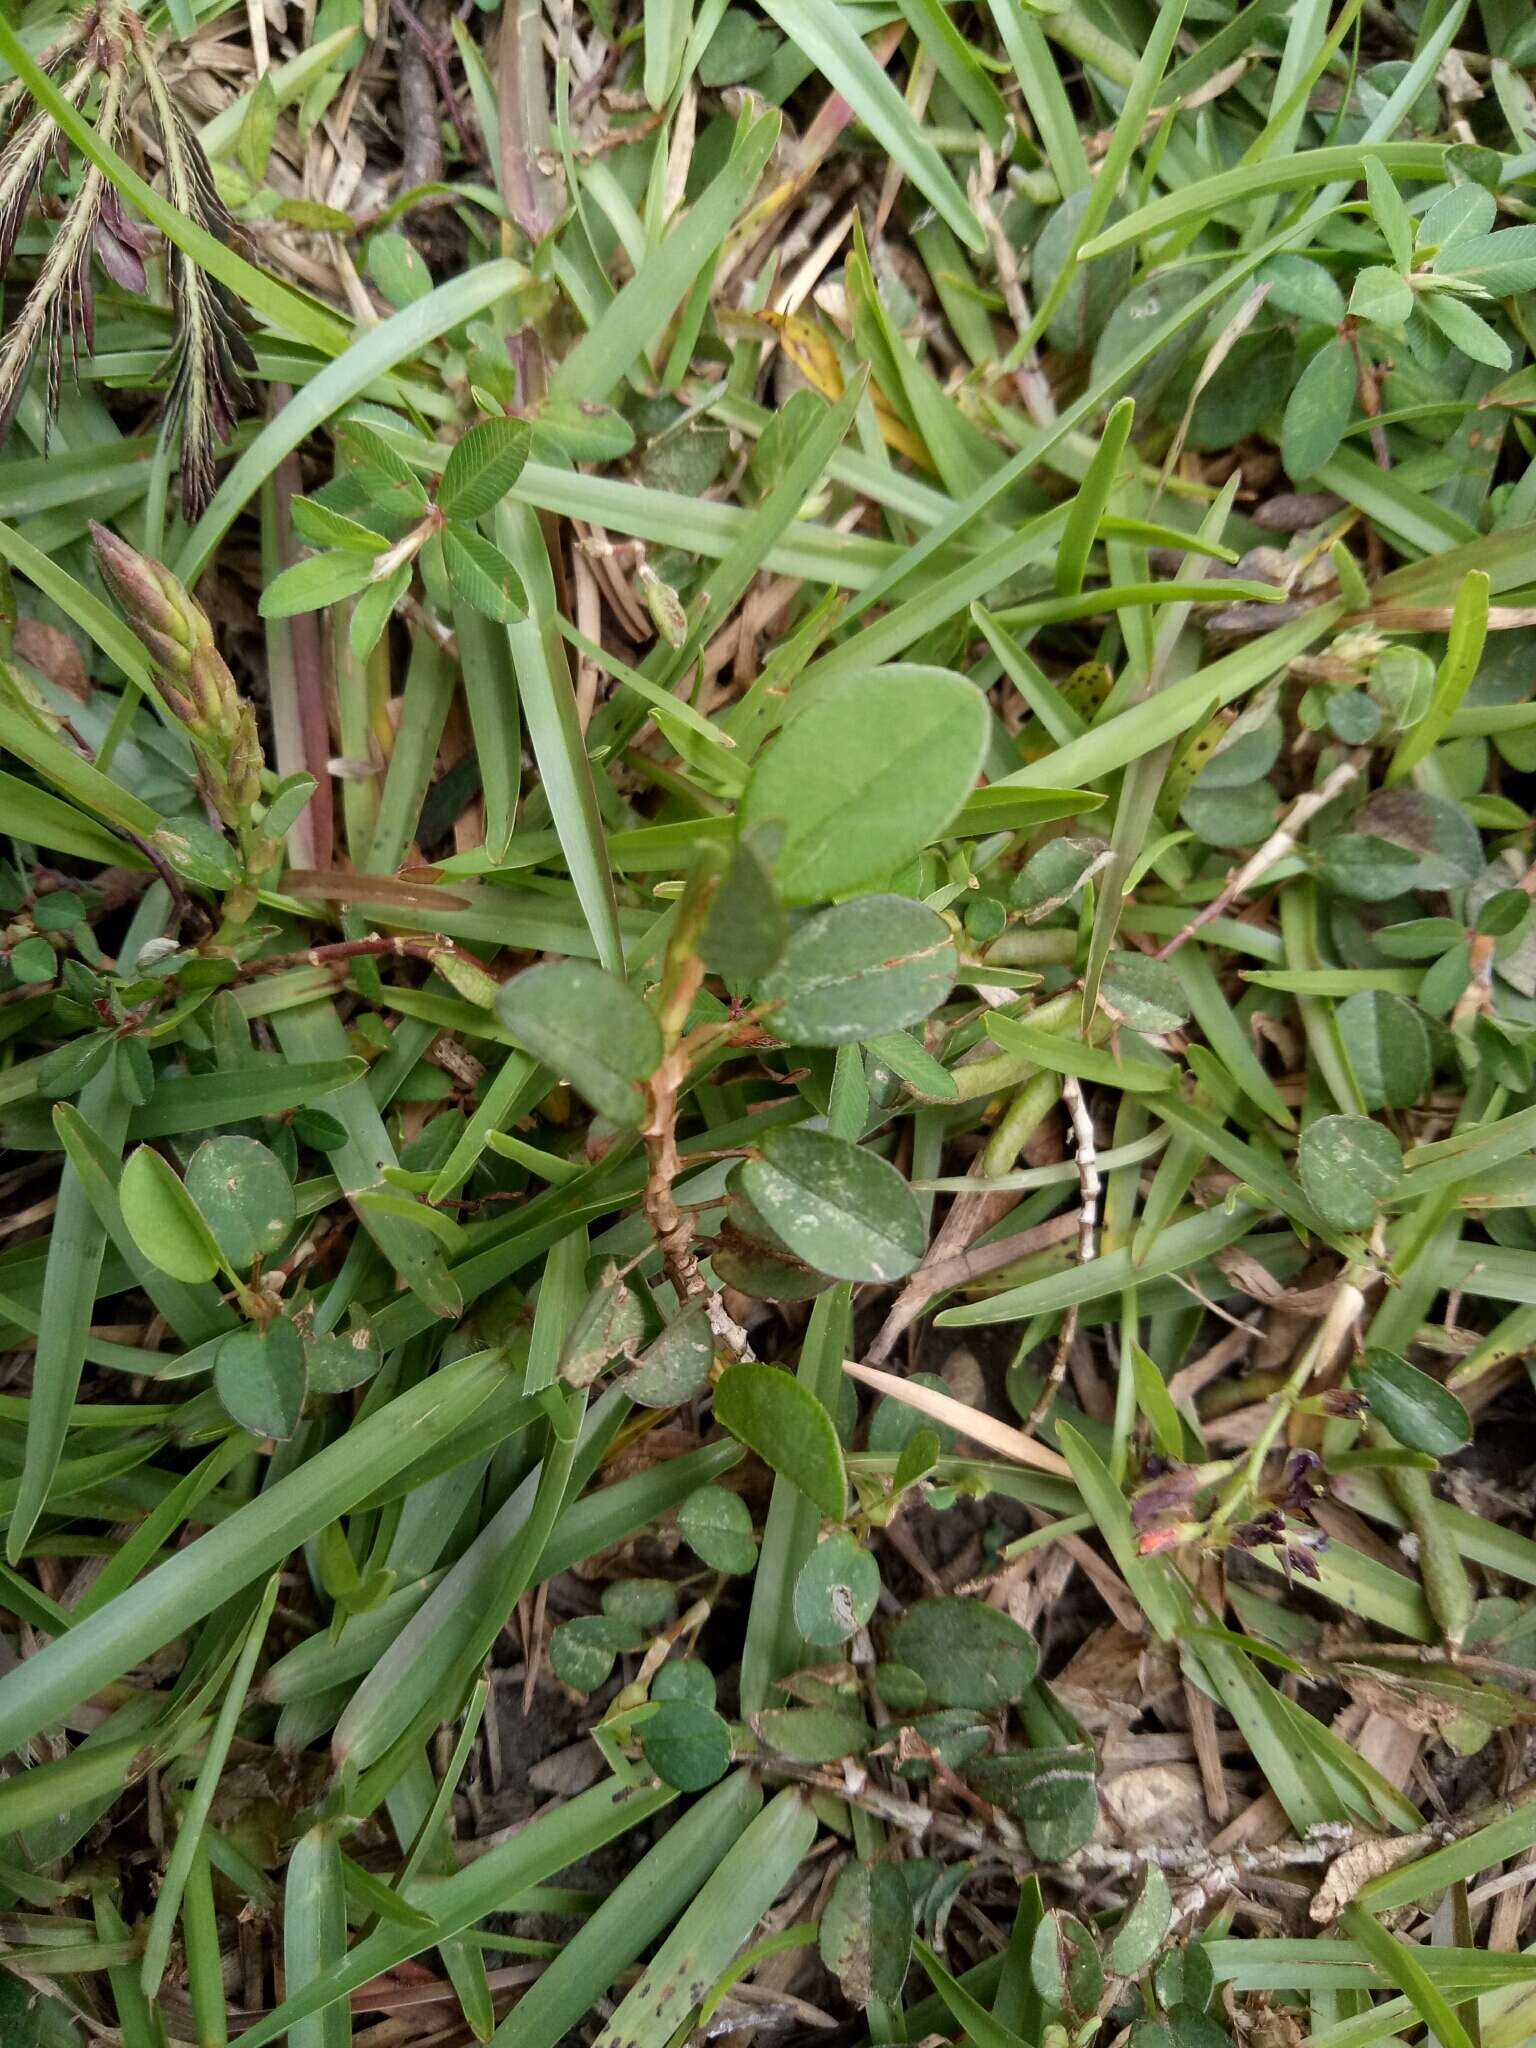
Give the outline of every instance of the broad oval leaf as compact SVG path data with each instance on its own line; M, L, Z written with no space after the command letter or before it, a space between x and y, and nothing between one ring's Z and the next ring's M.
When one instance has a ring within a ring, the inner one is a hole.
M318 1394L335 1394L347 1391L366 1382L376 1374L382 1362L382 1355L370 1327L362 1323L352 1329L309 1338L304 1346L309 1387Z
M299 1422L307 1386L304 1346L297 1330L287 1318L277 1319L264 1330L251 1326L231 1333L220 1343L214 1359L213 1386L221 1404L234 1421L257 1436L283 1441L291 1437Z
M751 1572L758 1556L751 1514L742 1498L723 1486L709 1485L697 1489L685 1499L678 1511L678 1528L690 1548L712 1569L734 1575Z
M213 1279L220 1270L219 1248L207 1222L188 1191L164 1158L149 1145L140 1145L123 1166L119 1189L125 1223L142 1255L159 1270L184 1283L195 1284Z
M921 1022L946 999L953 986L959 962L946 921L926 905L900 896L876 895L836 905L807 920L792 935L776 968L759 982L756 995L767 1007L765 1021L774 1034L793 1044L826 1047L859 1042Z
M714 1342L705 1305L696 1302L676 1318L647 1346L632 1369L622 1375L617 1383L627 1397L639 1406L655 1408L675 1407L701 1391L707 1382L714 1355Z
M1335 337L1324 343L1306 364L1293 389L1284 411L1280 443L1282 460L1288 476L1298 484L1315 474L1334 454L1352 417L1356 398L1357 374L1352 353L1346 342Z
M1450 248L1442 250L1435 260L1434 268L1471 282L1496 299L1536 289L1536 226L1523 225L1485 234L1459 236Z
M682 1699L696 1701L707 1706L714 1706L717 1695L716 1679L710 1667L696 1658L672 1658L660 1667L651 1682L650 1695L653 1700Z
M1318 1119L1304 1130L1298 1148L1298 1172L1304 1190L1321 1216L1333 1229L1363 1231L1374 1223L1380 1203L1397 1189L1402 1177L1401 1150L1394 1135L1382 1125L1362 1116L1335 1115Z
M1414 295L1406 280L1396 271L1386 266L1369 266L1358 273L1350 296L1349 311L1351 315L1393 328L1400 327L1408 318L1413 309Z
M682 1792L700 1792L723 1777L731 1762L732 1746L729 1725L714 1709L690 1698L665 1699L640 1729L640 1745L648 1767L665 1783Z
M329 551L303 559L280 573L263 591L258 607L262 617L283 618L327 606L357 593L374 578L375 555L352 551Z
M943 1709L920 1717L911 1722L912 1731L949 1769L962 1770L991 1746L991 1725L977 1712L959 1709ZM928 1783L934 1768L926 1755L920 1754L896 1763L893 1767L897 1776L921 1783ZM906 1671L910 1667L892 1666L884 1668Z
M932 1700L943 1706L991 1709L1019 1698L1037 1675L1040 1655L1034 1637L1010 1616L973 1598L943 1597L916 1601L888 1633L886 1648L890 1658L918 1672Z
M851 1858L837 1876L822 1916L818 1940L822 1959L850 2002L862 2008L877 2000L893 2006L901 1995L910 1960L914 1918L911 1894L899 1868L888 1862L866 1862Z
M662 1629L674 1618L678 1590L670 1580L649 1577L617 1579L603 1589L602 1610L604 1614L636 1627L648 1635Z
M1150 1861L1144 1865L1137 1887L1109 1944L1107 1955L1110 1968L1119 1976L1134 1976L1147 1967L1157 1955L1170 1926L1172 1915L1172 1898L1166 1877L1158 1864Z
M743 828L778 820L785 832L773 868L786 901L807 902L846 893L892 874L953 821L977 781L989 722L985 700L977 688L947 670L895 665L866 676L833 679L773 740L755 765L738 813Z
M527 458L531 432L528 422L503 418L480 421L465 432L449 454L437 492L437 506L447 519L473 521L492 511L519 477Z
M590 962L571 959L534 965L503 986L495 1002L498 1017L509 1033L541 1062L569 1080L595 1109L614 1123L629 1129L639 1125L647 1112L644 1085L663 1057L660 1028L646 1004L622 981Z
M364 555L378 555L390 547L387 537L348 517L329 506L299 495L291 500L290 515L294 530L308 545L318 548L336 548Z
M1445 1386L1388 1349L1373 1347L1366 1350L1364 1361L1353 1369L1350 1377L1368 1399L1372 1415L1405 1447L1439 1457L1451 1456L1471 1441L1472 1425L1464 1405Z
M1070 283L1053 313L1047 331L1053 348L1086 356L1128 288L1135 271L1134 251L1120 250L1088 263L1075 263ZM1031 281L1043 301L1054 289L1062 271L1075 257L1076 246L1083 233L1083 217L1094 196L1091 184L1087 184L1067 194L1045 220L1031 249ZM1121 217L1124 208L1114 201L1106 217L1106 225Z
M644 1641L643 1633L632 1624L606 1614L583 1615L557 1625L549 1639L550 1663L557 1679L581 1693L591 1693L607 1681L618 1653L639 1649Z
M1398 878L1396 894L1408 890L1443 891L1477 879L1485 865L1481 837L1464 809L1450 799L1402 786L1375 791L1355 815L1352 830L1396 847L1412 856L1411 864Z
M1512 351L1503 337L1464 300L1445 293L1433 293L1425 296L1422 302L1425 315L1457 349L1473 360L1495 369L1510 369L1513 361Z
M1214 1972L1209 1953L1202 1941L1191 1939L1184 1944L1167 1949L1154 1972L1154 1987L1159 2003L1170 2012L1176 2009L1197 2015L1207 2011L1215 1992Z
M194 1154L187 1168L186 1188L209 1225L229 1267L247 1272L257 1258L275 1253L293 1226L297 1214L293 1187L286 1170L270 1148L256 1140L233 1134L206 1140Z
M752 1728L767 1748L790 1761L805 1764L827 1764L862 1753L871 1743L872 1731L861 1715L825 1706L769 1709L753 1717Z
M1335 1013L1338 1030L1367 1108L1407 1108L1416 1103L1430 1082L1432 1067L1428 1028L1418 1010L1401 996L1377 990L1357 991L1342 1002Z
M850 1531L838 1531L818 1543L804 1562L795 1581L792 1605L795 1623L805 1640L818 1647L834 1647L855 1634L870 1618L879 1599L881 1580L875 1560Z
M728 1198L721 1233L711 1249L711 1263L717 1280L753 1298L778 1301L810 1299L825 1291L832 1279L792 1254L739 1190L732 1190Z
M794 1255L837 1279L890 1282L914 1269L926 1246L926 1225L913 1193L896 1169L873 1153L829 1134L794 1126L774 1130L764 1135L760 1156L744 1163L740 1175L742 1188L763 1219Z
M757 834L742 834L738 839L729 864L713 898L699 944L699 955L709 970L735 982L747 982L770 971L779 960L787 938L788 921L775 884L768 855Z
M432 289L431 273L421 253L406 236L395 230L372 234L367 245L367 267L370 278L393 307L400 309L427 295Z
M628 1357L645 1329L644 1310L637 1292L630 1288L616 1267L609 1265L573 1319L560 1353L559 1376L570 1386L587 1387L618 1357Z
M1098 1823L1097 1774L1093 1750L1083 1743L978 1757L965 1768L964 1777L984 1799L1023 1822L1032 1853L1042 1862L1060 1862L1090 1841Z
M1049 2008L1085 2016L1095 2010L1103 1991L1104 1971L1092 1932L1074 1915L1058 1909L1046 1913L1036 1931L1031 1951L1031 1974L1036 1991Z
M1168 963L1139 953L1114 954L1106 965L1101 981L1100 1004L1116 1021L1146 1035L1161 1036L1180 1028L1188 1020L1189 1007L1178 972Z
M832 1421L825 1408L793 1375L777 1367L740 1362L728 1368L716 1386L714 1404L717 1421L794 1485L828 1517L841 1518L846 1505L846 1480L842 1452Z

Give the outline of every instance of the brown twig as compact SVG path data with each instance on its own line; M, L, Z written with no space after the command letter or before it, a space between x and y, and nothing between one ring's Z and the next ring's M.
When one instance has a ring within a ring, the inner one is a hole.
M1360 346L1357 320L1348 316L1338 331L1353 355L1356 370L1357 390L1362 410L1372 422L1369 432L1374 456L1379 467L1388 471L1392 465L1385 430L1376 419L1381 410L1380 384L1376 368L1366 360Z
M402 145L399 188L403 193L440 181L443 175L444 160L438 108L439 90L423 33L408 34L401 43L398 60L398 88Z
M171 919L166 936L175 937L184 921L194 914L206 931L213 927L200 906L193 906L180 881L162 853L149 841L121 827L124 834L147 860L166 889L171 901Z
M479 160L484 154L477 127L461 110L446 60L453 43L434 37L407 0L392 0L395 11L417 42L434 74L445 110L453 124L465 157L471 160Z
M241 979L274 974L305 966L324 967L340 966L353 959L369 957L413 958L432 963L440 956L453 951L452 946L439 939L374 934L369 936L236 963L236 971Z

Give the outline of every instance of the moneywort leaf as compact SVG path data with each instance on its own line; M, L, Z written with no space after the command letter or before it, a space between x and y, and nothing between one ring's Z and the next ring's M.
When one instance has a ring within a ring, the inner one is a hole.
M881 1281L899 1279L916 1265L926 1244L926 1227L913 1194L897 1170L873 1153L830 1134L802 1128L785 1128L766 1133L759 1154L740 1168L741 1187L759 1214L788 1249L818 1270L839 1279Z
M944 1706L991 1708L1019 1698L1034 1678L1039 1666L1039 1650L1032 1635L1011 1617L973 1598L932 1598L914 1603L886 1636L888 1655L919 1673L931 1698Z
M281 1316L264 1330L252 1327L231 1333L220 1342L214 1356L214 1389L230 1418L255 1435L281 1441L292 1437L297 1428L307 1387L306 1349L293 1323Z
M1361 1116L1339 1115L1320 1118L1303 1131L1298 1151L1298 1170L1302 1186L1324 1219L1338 1230L1366 1230L1373 1224L1381 1202L1395 1191L1402 1176L1401 1150L1393 1134L1382 1125Z
M739 815L744 828L775 821L784 828L773 871L787 901L803 903L840 894L888 876L953 821L975 783L987 734L986 706L972 685L945 670L896 666L829 682L766 748L746 787Z
M553 1071L566 1075L598 1111L623 1128L638 1126L647 1111L644 1084L662 1059L661 1031L648 1007L621 980L589 962L573 959L531 967L503 986L495 1002L498 1019L514 1039Z
M787 1478L828 1517L841 1517L846 1503L846 1484L842 1453L830 1417L814 1396L793 1375L771 1366L745 1363L729 1366L715 1389L716 1420Z
M1439 1457L1452 1456L1471 1440L1472 1424L1463 1403L1438 1381L1387 1349L1370 1346L1350 1377L1366 1396L1372 1413L1403 1446Z
M211 1280L221 1269L221 1255L213 1234L189 1191L162 1156L149 1145L140 1145L124 1163L119 1188L125 1221L139 1249L152 1264L173 1278L190 1284Z
M238 1271L248 1271L258 1257L270 1256L280 1247L296 1219L296 1205L292 1183L284 1167L269 1147L253 1139L229 1135L206 1140L188 1162L185 1189L209 1226L227 1265Z
M900 1997L909 1966L913 1935L913 1908L910 1894L898 1868L889 1862L869 1862L851 1857L839 1872L823 1913L818 1938L821 1957L852 2003L865 2008L877 2000L890 2006Z
M924 905L900 897L876 895L835 906L804 922L793 932L777 966L756 987L771 1029L791 1043L810 1046L833 1046L873 1038L921 1021L949 996L958 964L951 930L941 917Z

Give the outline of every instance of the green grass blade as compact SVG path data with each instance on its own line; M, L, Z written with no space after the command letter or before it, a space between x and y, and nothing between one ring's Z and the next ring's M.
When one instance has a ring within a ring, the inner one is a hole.
M987 250L986 235L938 151L934 148L894 84L871 55L844 8L824 0L765 0L765 12L839 93L920 193L930 202L967 248L978 254Z
M9 1752L197 1622L389 1478L429 1452L434 1443L465 1424L504 1383L506 1368L495 1354L480 1352L453 1364L397 1397L130 1588L121 1597L0 1678L0 1751Z
M20 1487L7 1535L6 1556L13 1565L20 1558L47 1501L63 1451L71 1409L77 1396L107 1233L73 1164L65 1165L49 1244ZM115 1065L111 1060L81 1092L80 1112L109 1150L120 1149L128 1126L129 1105L118 1086Z
M431 1913L431 1929L413 1930L389 1924L378 1928L352 1947L343 1963L260 2019L242 2038L249 2048L262 2048L284 2037L290 2027L342 1999L365 1983L425 1949L465 1931L488 1914L503 1910L508 1900L576 1864L612 1840L644 1824L677 1796L664 1786L637 1787L608 1780L531 1821L510 1841L502 1842L449 1878L417 1880L409 1901Z
M655 341L701 269L723 241L766 166L780 129L777 114L740 124L730 158L712 184L606 308L596 324L566 356L550 381L551 397L577 403L608 401L624 376Z
M624 944L591 767L577 714L573 687L557 624L558 608L549 558L539 522L527 505L503 503L495 512L494 539L520 574L529 599L528 619L504 628L516 675L524 718L549 809L600 964L616 974L624 973Z
M205 1750L196 1783L179 1820L175 1843L164 1872L144 1944L139 1980L143 1995L153 2002L165 1972L184 1890L215 1798L279 1590L280 1579L276 1573L268 1581L249 1626Z

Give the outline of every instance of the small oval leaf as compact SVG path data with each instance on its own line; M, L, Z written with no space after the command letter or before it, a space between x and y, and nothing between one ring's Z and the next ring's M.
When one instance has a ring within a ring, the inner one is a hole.
M553 1071L568 1078L593 1107L616 1124L632 1129L643 1120L646 1109L645 1083L663 1057L658 1022L641 999L624 982L588 961L570 959L531 967L503 986L495 1004L499 1020L518 1042Z
M212 1231L188 1191L164 1158L149 1145L140 1145L123 1166L119 1191L125 1222L139 1250L151 1264L174 1279L190 1284L210 1281L220 1270L220 1253Z
M247 1272L258 1257L267 1257L278 1249L295 1223L296 1207L293 1186L286 1171L270 1148L256 1140L232 1134L209 1139L196 1150L187 1168L186 1188L209 1225L229 1267Z
M890 1657L919 1673L932 1700L944 1706L990 1709L1019 1698L1037 1674L1040 1653L1032 1635L1009 1616L972 1598L944 1597L916 1601L890 1631L886 1644Z
M849 1860L838 1874L822 1916L819 1937L821 1958L852 2003L862 2008L877 2000L893 2006L901 1995L909 1964L914 1930L911 1895L899 1869L892 1863Z
M712 1569L733 1575L751 1572L758 1556L751 1514L742 1498L725 1487L709 1485L697 1489L682 1504L678 1512L678 1527L689 1547Z
M663 1701L640 1729L640 1745L648 1767L665 1783L682 1792L699 1792L723 1777L731 1762L732 1746L729 1726L716 1711L696 1700L677 1698Z
M785 831L773 868L786 901L804 903L843 894L890 875L951 823L975 784L988 734L987 702L975 686L945 669L895 665L864 675L831 679L769 745L755 765L739 810L743 828L777 820Z
M1395 1191L1402 1177L1401 1151L1395 1136L1382 1125L1362 1116L1336 1115L1318 1119L1304 1130L1298 1148L1298 1170L1302 1186L1324 1221L1337 1230L1362 1231L1371 1228L1381 1202Z
M915 1197L897 1170L875 1154L829 1134L796 1126L772 1130L763 1137L761 1156L744 1163L740 1176L742 1188L759 1214L792 1253L820 1271L845 1280L888 1281L901 1278L916 1266L926 1246L926 1227Z
M294 1324L280 1318L263 1331L251 1326L229 1334L215 1353L213 1383L218 1399L233 1420L259 1437L285 1441L292 1436L300 1418L307 1386L304 1347Z
M880 1574L874 1559L849 1531L838 1531L818 1544L802 1566L795 1582L793 1601L795 1623L805 1640L818 1647L834 1647L856 1633L872 1616L880 1594Z
M1172 1919L1172 1899L1166 1877L1159 1865L1150 1861L1144 1865L1137 1888L1108 1946L1108 1965L1116 1974L1128 1977L1136 1975L1150 1964L1161 1947Z
M1366 1396L1373 1416L1405 1447L1439 1457L1451 1456L1471 1441L1472 1425L1464 1405L1446 1387L1390 1350L1371 1347L1350 1377Z
M858 898L835 906L805 921L792 935L777 967L758 984L757 996L767 1006L764 1021L774 1034L790 1043L809 1046L833 1046L864 1041L921 1021L945 1000L953 986L958 964L950 928L926 905L899 896L881 895Z
M789 1372L768 1365L740 1363L727 1368L715 1390L715 1413L719 1423L792 1483L828 1517L842 1517L846 1503L846 1481L842 1452L831 1418L818 1400Z

